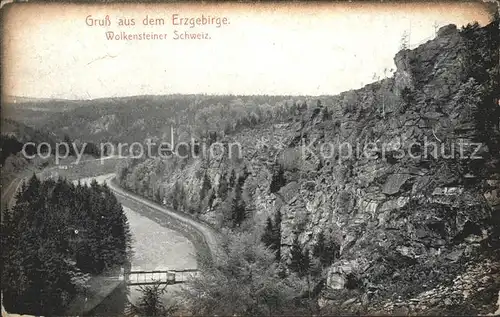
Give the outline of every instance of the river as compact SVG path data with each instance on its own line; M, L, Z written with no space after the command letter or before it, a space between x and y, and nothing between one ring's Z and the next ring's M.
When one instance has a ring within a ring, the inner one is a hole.
M132 236L132 242L133 254L131 264L133 270L153 270L176 269L193 269L197 268L196 255L196 251L192 243L185 237L179 233L171 229L162 226L141 214L141 210L133 210L123 205L123 208L128 220ZM176 299L174 293L180 289L182 284L167 286L167 293L164 299L167 305L172 301ZM81 184L89 184L94 178L99 184L104 182L110 175L103 175L96 177L79 179ZM141 294L139 287L130 287L130 299L134 304Z

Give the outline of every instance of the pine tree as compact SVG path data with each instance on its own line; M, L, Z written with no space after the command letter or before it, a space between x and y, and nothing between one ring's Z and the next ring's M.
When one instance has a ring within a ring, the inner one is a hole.
M286 184L286 180L284 176L284 171L282 166L280 165L275 165L270 186L270 193L274 193L278 192L280 188L284 186Z
M161 204L162 202L162 197L160 188L156 188L154 191L154 195L155 201Z
M233 192L233 198L231 204L232 213L231 220L233 228L238 227L242 224L246 217L246 209L245 202L242 197L242 188L245 180L242 176L235 181L235 186Z
M272 221L270 217L268 217L266 221L266 224L263 235L261 239L265 246L270 247L272 250L274 241L273 240L274 227Z
M297 236L293 242L291 249L291 258L290 269L295 272L301 277L305 276L309 272L310 266L310 259L308 250L306 248L303 252L297 238Z
M158 283L157 283L150 286L140 287L140 290L142 294L139 299L138 304L132 306L132 310L136 315L141 316L169 316L175 308L174 306L169 309L166 308L161 299L161 298L166 292L166 285L162 286Z
M203 178L202 187L200 193L200 201L202 201L206 196L208 192L211 188L212 187L210 179L207 173L205 173Z
M74 281L74 277L87 273L100 275L106 271L124 265L128 260L131 248L131 238L129 226L122 208L108 187L93 182L90 186L74 185L61 179L56 181L50 180L42 182L34 175L22 188L21 192L17 195L18 200L2 224L2 277L5 309L33 314L54 315L64 314L70 299L75 297L80 286Z
M331 265L334 261L338 251L338 247L334 241L327 241L323 232L320 232L318 236L318 240L316 244L313 249L313 256L319 259L323 267Z
M231 174L229 180L229 186L230 188L234 188L234 187L236 183L236 177L234 169L232 171L231 169Z
M226 179L226 175L225 174L221 176L217 193L218 195L221 199L223 201L227 198L228 190L228 183Z
M321 260L326 250L325 244L325 240L324 233L322 232L320 232L318 236L318 240L316 244L313 248L313 255Z
M33 174L30 178L27 183L23 185L22 190L16 194L16 202L21 202L19 203L28 202L32 202L40 197L40 182L35 173L33 173Z
M281 212L278 210L275 214L275 218L274 222L273 233L272 238L273 236L273 244L272 248L276 253L276 259L279 261L281 258Z
M235 192L231 208L232 208L232 219L233 227L239 227L244 220L246 216L245 211L245 206L244 202L241 197L241 192L242 191L237 188L235 188Z
M276 258L279 261L281 257L281 213L277 210L275 217L274 224L270 217L267 218L266 225L262 238L262 242L273 251L275 252Z
M181 210L184 206L185 195L183 186L178 182L176 182L173 190L172 197L172 206L174 210Z

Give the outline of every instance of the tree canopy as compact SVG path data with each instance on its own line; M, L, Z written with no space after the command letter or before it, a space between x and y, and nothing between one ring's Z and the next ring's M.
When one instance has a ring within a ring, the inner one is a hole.
M53 315L66 313L67 306L85 287L87 281L90 277L116 271L128 262L131 248L131 237L128 221L120 204L107 186L93 182L88 186L79 184L75 185L62 179L41 181L34 175L22 187L16 197L16 203L12 210L7 210L2 225L2 288L5 306L8 311L32 314Z

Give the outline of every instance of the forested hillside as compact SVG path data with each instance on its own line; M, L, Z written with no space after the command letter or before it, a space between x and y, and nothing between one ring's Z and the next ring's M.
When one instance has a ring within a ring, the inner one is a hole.
M388 313L393 314L476 314L494 311L500 285L499 238L500 179L498 83L498 16L495 22L482 28L475 24L458 31L453 25L440 28L436 38L412 50L404 49L395 56L396 70L394 76L337 96L311 99L306 103L291 103L293 111L234 130L217 127L218 142L242 144L243 157L132 160L117 167L118 180L122 186L180 211L191 213L222 231L244 237L227 247L228 256L242 257L248 261L238 266L229 260L227 267L210 268L207 280L198 282L198 291L191 295L197 302L198 313L265 313L284 311L290 292L295 292L296 311L354 314ZM262 286L262 291L269 291L277 301L263 304L252 294L253 303L245 300L260 285L256 276L247 276L248 284L241 284L226 292L212 293L202 285L219 290L229 283L237 267L259 267L268 258L259 250L247 249L249 253L241 255L235 251L236 246L258 244L252 234L261 235L261 240L274 254L277 269L268 276L279 276L289 284L282 287L284 294ZM338 151L321 156L325 143ZM349 143L354 151L350 154L339 147ZM218 310L215 304L217 298L228 305ZM368 148L369 157L355 150Z
M31 171L37 171L55 163L56 151L58 156L58 163L71 161L72 164L79 156L80 160L100 157L101 153L100 149L96 144L80 138L76 140L72 139L66 134L58 135L50 131L45 132L38 130L19 122L6 118L2 118L0 141L0 164L2 171L0 179L2 186L8 186L13 179L23 173ZM68 145L67 150L64 144ZM105 152L101 155L106 156Z
M93 278L112 274L117 275L122 267L126 267L129 260L131 248L131 237L128 222L121 206L108 188L95 182L90 185L74 185L61 179L42 181L33 175L22 187L16 197L16 203L12 210L4 211L2 226L2 280L3 304L8 311L19 312L36 315L73 315L80 314L83 303L77 301L97 291L91 288ZM122 298L122 312L127 298Z
M243 127L252 126L257 123L282 120L302 106L304 102L305 97L267 96L214 96L192 95L170 95L168 96L144 96L77 101L68 101L71 105L78 104L77 108L72 107L65 111L53 112L41 121L34 113L21 115L30 109L30 105L7 105L4 111L6 118L13 118L24 122L35 128L53 135L57 135L61 140L63 135L67 135L73 140L84 140L96 143L101 142L144 142L148 137L155 141L162 140L171 141L171 128L175 128L175 140L187 141L192 138L199 139L206 136L210 130L231 133Z
M29 163L18 159L20 145L27 141L107 142L122 143L196 140L195 153L203 146L222 145L224 156L204 151L200 157L176 155L166 158L141 157L122 161L116 168L119 186L210 224L222 235L222 260L214 263L200 259L202 274L183 295L194 314L244 315L301 314L483 314L495 311L500 285L500 166L499 47L498 16L484 28L475 23L460 30L451 25L440 28L435 38L411 50L404 48L393 58L397 69L391 76L335 96L217 96L195 95L145 96L78 101L25 101L9 118L25 117L24 124L7 121L9 129L2 128L2 170ZM6 280L5 305L48 314L61 314L81 291L79 282L126 263L130 238L122 209L107 187L94 184L89 187L32 178L19 195L18 201L4 225L2 282ZM43 273L44 279L28 274L33 267ZM32 301L41 288L45 301ZM9 114L15 105L9 105L1 111ZM98 146L92 146L91 154L99 156ZM230 156L228 150L235 145L239 150Z
M0 178L2 186L8 186L9 182L19 173L24 171L30 166L46 164L39 159L34 162L26 158L21 152L24 143L29 142L33 142L36 144L46 142L52 146L54 146L56 141L51 135L37 130L22 123L6 118L2 117L0 141L0 164L2 171L1 178ZM26 149L26 154L32 155L37 152L35 147L31 147Z

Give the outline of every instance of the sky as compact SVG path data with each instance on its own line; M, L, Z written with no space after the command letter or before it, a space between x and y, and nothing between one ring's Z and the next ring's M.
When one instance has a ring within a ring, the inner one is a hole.
M478 2L452 2L409 4L380 3L364 4L354 2L342 4L229 4L174 4L164 5L150 4L92 5L24 4L11 6L4 13L3 36L3 95L21 96L38 98L85 99L139 95L191 94L198 93L212 94L329 95L360 87L373 81L373 77L384 76L384 69L395 69L393 58L401 46L403 34L407 32L410 47L414 47L434 37L438 27L452 23L460 26L475 21L485 25L489 18L486 7ZM198 26L172 25L173 14L183 17L213 16L227 19L228 24L220 27L212 25ZM107 40L107 31L130 34L147 33L166 34L167 40ZM206 33L211 39L174 40L175 32ZM89 26L87 17L104 19L108 14L111 26ZM142 25L146 16L164 21L163 25ZM119 18L135 20L135 26L118 26Z

